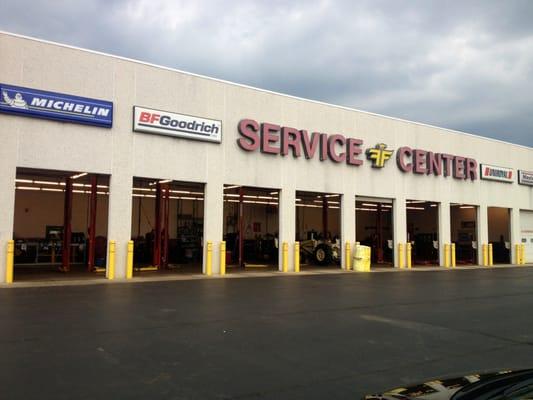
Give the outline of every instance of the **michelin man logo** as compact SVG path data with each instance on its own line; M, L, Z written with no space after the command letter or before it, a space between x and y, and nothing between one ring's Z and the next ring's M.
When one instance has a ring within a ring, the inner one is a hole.
M11 106L11 107L23 109L28 109L28 106L26 102L20 93L16 93L14 99L11 99L8 94L4 91L2 91L2 93L5 103Z

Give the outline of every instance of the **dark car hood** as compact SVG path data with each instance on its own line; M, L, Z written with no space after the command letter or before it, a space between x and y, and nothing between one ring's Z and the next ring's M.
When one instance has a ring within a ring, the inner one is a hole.
M533 371L533 370L524 370L518 371L507 370L487 373L476 373L463 376L430 380L422 383L387 390L380 394L370 395L365 396L363 400L405 400L409 399L426 400L448 400L457 392L462 389L468 389L469 386L480 386L486 382L521 372Z

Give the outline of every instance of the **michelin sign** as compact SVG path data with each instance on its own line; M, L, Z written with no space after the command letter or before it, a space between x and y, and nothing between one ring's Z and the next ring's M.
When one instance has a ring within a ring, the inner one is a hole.
M76 123L100 126L108 128L112 128L113 112L113 103L106 101L39 90L28 88L9 85L0 83L0 112L5 113Z

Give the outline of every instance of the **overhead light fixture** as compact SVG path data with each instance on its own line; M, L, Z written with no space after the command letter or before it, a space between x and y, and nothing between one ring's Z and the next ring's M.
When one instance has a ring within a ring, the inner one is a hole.
M16 187L16 189L21 190L29 190L38 191L41 189L38 187L32 187L22 186L18 186L20 187Z
M160 179L159 184L163 184L172 182L172 181L171 179L167 179L165 180L161 180Z
M224 187L224 190L228 190L240 187L239 185L230 185L232 186L228 186Z
M76 175L71 176L70 178L74 180L87 175L89 174L86 172L82 172L84 173L80 173Z
M436 207L439 205L437 204L430 204L430 207Z
M55 192L64 192L64 189L54 188L41 188L42 191Z
M463 209L471 209L475 208L475 206L467 205L461 205L460 208Z
M23 179L15 179L15 182L18 183L29 183L29 184L33 183L33 180Z
M407 200L407 203L410 204L416 204L425 203L428 201L422 200Z
M425 210L425 208L423 207L407 206L406 209L411 210Z
M362 203L362 206L374 207L378 207L378 204L374 203Z

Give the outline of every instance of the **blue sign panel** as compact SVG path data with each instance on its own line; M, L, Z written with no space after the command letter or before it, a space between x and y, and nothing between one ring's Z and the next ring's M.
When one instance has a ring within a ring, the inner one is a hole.
M100 126L110 128L112 127L113 113L113 103L111 102L75 96L27 88L14 86L0 83L0 112L62 121Z

